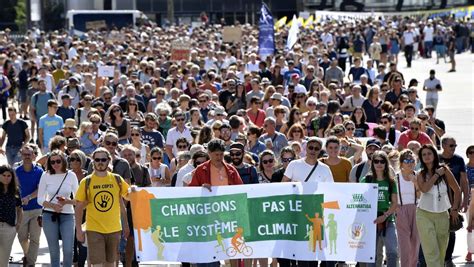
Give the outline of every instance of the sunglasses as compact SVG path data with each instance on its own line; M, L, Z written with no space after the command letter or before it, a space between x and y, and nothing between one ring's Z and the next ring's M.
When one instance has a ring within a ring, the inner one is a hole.
M230 153L230 156L232 157L236 156L234 157L239 157L243 154L241 152L237 152L235 153Z
M177 146L178 149L185 149L189 147L186 145L180 145L182 146Z
M164 93L157 93L157 95L165 96L164 95L166 94Z
M347 131L353 131L356 129L351 127L350 128L346 128Z
M118 109L115 109L111 112L115 113L116 112L120 112L122 110Z
M208 101L207 100L199 100L200 103L204 103Z
M282 162L286 162L284 163L289 162L290 162L294 160L294 158L282 158Z
M374 159L373 162L375 164L386 164L386 161L383 159L378 160L380 159Z
M100 124L102 122L98 121L91 121L91 123L96 124Z
M200 165L206 162L204 161L196 161L195 163L196 165Z
M382 124L389 124L389 121L381 121Z
M58 160L50 160L50 163L51 165L60 164L62 163L62 160L60 159L56 159Z
M452 148L457 147L457 144L450 144L449 147Z
M131 136L140 136L140 134L138 133L131 133Z
M262 163L265 164L274 163L274 159L270 159L266 160L262 160Z
M161 157L152 157L152 160L160 160L163 158Z
M404 159L402 162L406 164L410 164L415 163L415 160L413 159Z
M321 150L321 148L317 146L307 146L307 150L313 151L317 151Z
M80 162L80 159L76 157L71 157L67 159L70 161L68 162L77 162L75 161Z
M410 127L410 130L413 131L418 131L419 129L420 128Z
M117 142L105 141L105 145L110 146L116 146L119 144Z
M108 161L108 158L95 158L94 161L98 163L100 162L104 163Z
M180 119L174 119L178 122L183 121L186 119L182 118L178 118Z

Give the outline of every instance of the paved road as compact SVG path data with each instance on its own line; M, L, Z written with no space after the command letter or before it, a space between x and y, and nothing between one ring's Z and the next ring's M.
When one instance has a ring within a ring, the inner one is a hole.
M404 58L400 57L399 70L403 72L406 80L413 78L419 79L421 89L424 79L428 78L429 69L435 69L438 77L441 81L443 86L443 90L440 94L437 116L446 122L447 133L457 138L458 148L457 152L465 158L465 150L467 146L474 143L474 86L474 78L473 74L474 58L471 54L465 53L461 55L456 55L457 65L457 72L453 73L447 73L451 65L442 63L438 65L435 64L435 59L417 59L413 64L411 69L404 68L405 64ZM474 264L466 264L464 260L467 251L466 238L466 232L464 229L457 232L457 240L454 254L456 266L474 266ZM47 266L49 262L49 257L47 243L43 234L42 236L40 246L38 261L38 266ZM19 244L16 240L11 254L15 261L19 261L23 255ZM425 99L425 93L420 89L419 94L423 103Z

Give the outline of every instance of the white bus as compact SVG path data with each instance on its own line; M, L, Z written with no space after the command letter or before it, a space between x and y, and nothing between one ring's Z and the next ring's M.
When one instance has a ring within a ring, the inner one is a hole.
M107 29L109 30L115 27L119 29L123 27L134 27L144 25L151 25L150 21L141 11L135 10L69 10L67 13L67 23L68 29L73 29L75 34L83 34L89 30L102 29Z

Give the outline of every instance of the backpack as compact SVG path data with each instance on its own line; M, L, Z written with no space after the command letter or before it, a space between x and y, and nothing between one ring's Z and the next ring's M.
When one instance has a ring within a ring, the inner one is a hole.
M33 107L35 107L37 103L38 99L38 95L36 94L32 96L36 96L33 101ZM46 92L48 95L50 100L51 99L55 99L54 94L50 92Z

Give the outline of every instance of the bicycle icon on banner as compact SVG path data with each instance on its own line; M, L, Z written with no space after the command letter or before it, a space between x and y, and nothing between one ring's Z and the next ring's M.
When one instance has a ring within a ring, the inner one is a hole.
M238 252L239 253L240 253L247 257L252 255L253 254L253 250L252 247L246 245L246 243L242 243L238 250L232 246L228 248L227 248L226 252L227 256L232 257L236 256Z

